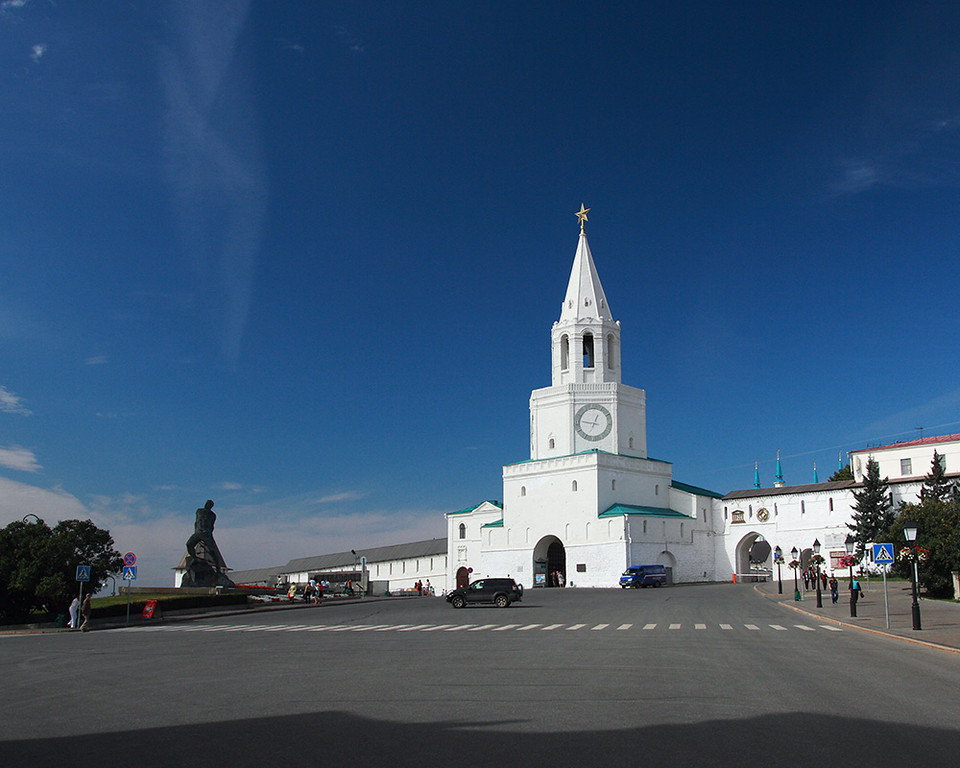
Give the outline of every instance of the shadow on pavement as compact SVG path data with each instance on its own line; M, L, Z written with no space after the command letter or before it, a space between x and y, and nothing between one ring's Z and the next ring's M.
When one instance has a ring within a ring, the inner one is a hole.
M889 765L894 759L912 761L920 754L928 764L951 765L960 751L960 732L944 729L802 713L765 715L743 720L710 721L680 725L661 725L611 731L590 722L590 712L584 711L584 729L557 733L522 732L523 723L505 718L484 723L393 723L337 712L325 712L88 735L0 743L5 766L99 766L128 763L140 767L185 765L294 768L340 764L399 767L448 766L623 766L639 764L722 766L774 763L779 767L839 764L850 758L863 765Z

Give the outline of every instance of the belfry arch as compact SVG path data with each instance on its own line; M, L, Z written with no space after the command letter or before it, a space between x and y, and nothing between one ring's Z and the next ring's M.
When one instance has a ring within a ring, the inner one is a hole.
M566 558L565 548L561 540L557 536L549 535L540 539L533 551L533 562L534 586L552 587L557 586L557 573L562 574L565 582L567 577Z
M755 581L754 573L773 573L770 569L771 557L771 548L768 542L757 532L750 532L743 536L737 544L735 566L738 581L745 577Z

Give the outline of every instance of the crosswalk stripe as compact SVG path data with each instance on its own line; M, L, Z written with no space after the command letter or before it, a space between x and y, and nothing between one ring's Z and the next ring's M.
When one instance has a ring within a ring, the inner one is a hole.
M568 625L557 623L545 625L538 623L524 624L512 623L503 625L499 624L415 624L375 625L361 624L327 624L314 626L306 624L257 625L253 624L229 625L224 624L180 625L176 624L155 626L123 628L119 631L164 632L371 632L419 632L496 631L550 631L562 628L568 631L577 631L589 626L591 631L602 631L615 627L617 631L629 630L635 627L648 631L662 627L671 630L681 630L684 624L678 623L661 624L647 623L642 625L601 623L592 626L582 623ZM791 629L807 632L815 632L820 629L832 632L843 632L842 628L830 625L811 626L798 624L792 625L768 624L763 627L779 632L785 632ZM734 631L736 626L728 623L718 623L719 630ZM742 624L746 630L761 631L761 626L754 624ZM707 630L709 625L699 622L692 624L695 630Z

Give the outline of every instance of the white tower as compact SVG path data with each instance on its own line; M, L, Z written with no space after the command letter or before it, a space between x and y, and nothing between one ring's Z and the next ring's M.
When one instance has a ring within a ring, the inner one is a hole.
M552 327L552 385L532 392L530 402L531 426L531 460L544 459L596 449L615 454L646 458L645 391L621 384L620 355L620 323L614 320L601 285L585 233L586 210L582 205L579 213L581 228L579 241L559 319Z

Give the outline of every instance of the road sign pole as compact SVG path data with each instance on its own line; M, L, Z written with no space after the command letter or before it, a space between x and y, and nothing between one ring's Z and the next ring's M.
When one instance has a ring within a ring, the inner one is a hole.
M883 566L884 599L885 608L885 612L886 628L890 629L889 614L888 600L887 589L887 566Z

